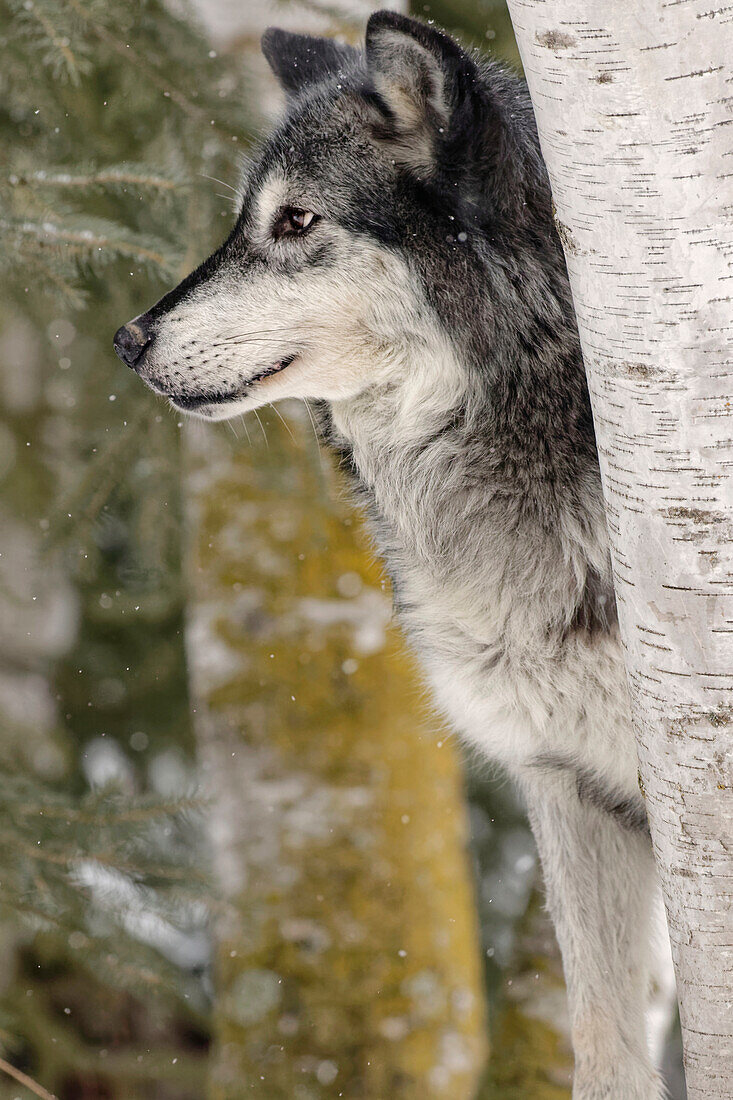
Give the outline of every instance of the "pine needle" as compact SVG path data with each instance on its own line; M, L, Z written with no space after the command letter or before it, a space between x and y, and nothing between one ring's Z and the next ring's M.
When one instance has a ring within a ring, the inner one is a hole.
M152 172L143 165L124 164L85 172L73 171L52 171L38 170L18 179L18 183L31 183L43 186L83 190L97 188L120 188L135 187L164 194L182 191L188 186L187 182L170 174L166 175L160 171Z
M43 1100L59 1100L56 1096L48 1091L26 1074L15 1067L4 1059L0 1057L0 1070L21 1084Z
M117 257L125 257L150 265L167 274L175 274L179 259L178 255L167 249L165 244L153 238L142 239L132 234L125 235L122 228L106 221L89 218L84 228L47 221L40 223L29 220L13 221L0 219L0 227L11 233L32 238L48 246L68 246L73 255L87 255L90 261L107 260Z

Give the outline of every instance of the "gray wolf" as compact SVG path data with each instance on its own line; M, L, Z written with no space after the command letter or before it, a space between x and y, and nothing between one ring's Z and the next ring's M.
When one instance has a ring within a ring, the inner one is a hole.
M488 60L471 55L435 27L384 11L369 19L364 50L270 29L262 47L287 95L287 111L246 172L237 222L223 245L163 300L119 330L114 345L122 359L177 408L207 420L225 419L285 397L317 401L322 435L352 475L370 516L377 546L392 579L396 611L420 660L436 704L465 742L509 771L523 792L543 866L548 901L564 958L575 1052L574 1100L660 1100L663 1090L650 1053L645 1019L653 961L652 928L657 889L643 798L640 792L616 614L596 444L571 297L529 98L523 82Z

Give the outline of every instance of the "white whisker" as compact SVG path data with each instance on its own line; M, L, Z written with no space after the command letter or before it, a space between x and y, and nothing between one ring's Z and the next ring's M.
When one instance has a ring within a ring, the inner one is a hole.
M269 443L264 426L260 418L256 409L252 409L253 412L257 420L261 430L267 448L269 451Z
M216 177L211 176L204 173L200 173L201 177L216 182L229 190L239 197L239 193L238 189L221 180Z
M250 338L233 338L222 341L214 342L207 346L211 348L216 348L224 346L234 348L238 346L245 346L249 344L260 343L266 344L272 342L272 337L264 336L261 337L258 336Z
M324 467L322 451L314 418L308 399L304 399L304 403L312 427L318 455L319 459L319 464L322 472L324 472Z
M289 426L277 408L273 403L269 403L269 407L273 410L280 420L284 426L293 443L297 442L296 441Z
M260 338L278 336L283 333L292 331L287 327L282 327L278 329L262 330L254 330L250 332L245 332L224 337L211 346L221 346L228 343L255 338Z

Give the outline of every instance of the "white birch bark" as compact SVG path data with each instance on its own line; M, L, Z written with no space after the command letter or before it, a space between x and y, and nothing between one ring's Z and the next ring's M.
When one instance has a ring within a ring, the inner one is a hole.
M733 7L704 0L613 2L606 0L508 0L533 101L570 274L594 410L643 787L666 901L678 982L690 1100L730 1100L733 1092L733 843L730 770L733 709L733 319Z

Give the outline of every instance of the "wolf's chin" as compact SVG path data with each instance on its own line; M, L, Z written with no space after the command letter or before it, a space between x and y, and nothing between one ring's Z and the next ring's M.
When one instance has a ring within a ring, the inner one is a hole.
M231 419L240 416L257 405L247 400L247 395L243 395L239 400L221 404L212 403L199 406L195 408L183 408L171 399L171 405L176 412L181 412L193 419L204 420L209 423Z
M241 415L254 405L247 391L241 394L222 401L212 399L193 402L168 395L168 399L172 408L177 412L184 413L191 418L205 420L209 422L229 419Z

